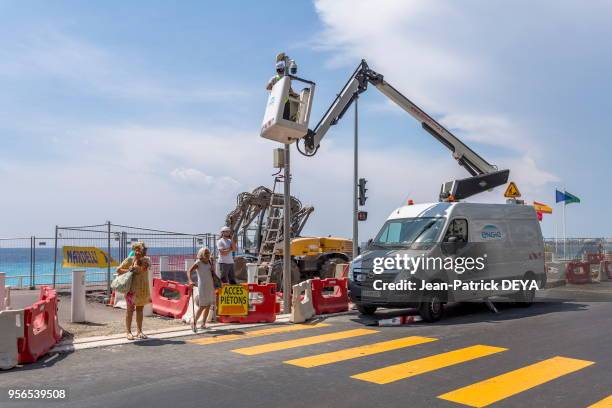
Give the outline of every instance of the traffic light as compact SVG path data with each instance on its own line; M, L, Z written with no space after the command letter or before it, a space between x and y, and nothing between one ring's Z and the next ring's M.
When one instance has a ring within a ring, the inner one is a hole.
M359 205L363 206L365 203L368 197L366 195L367 188L366 187L367 180L364 178L360 178L358 182L358 201Z

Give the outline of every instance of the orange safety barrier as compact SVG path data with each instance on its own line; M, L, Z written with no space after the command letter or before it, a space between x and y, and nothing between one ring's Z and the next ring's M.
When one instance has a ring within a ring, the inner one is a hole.
M601 275L606 274L608 279L612 279L612 261L608 260L602 260L601 264Z
M588 262L572 261L567 264L566 269L566 279L568 283L576 284L591 283L590 265Z
M586 253L587 261L590 264L598 264L602 262L605 258L604 254L598 253Z
M276 318L277 304L276 287L276 283L261 284L249 284L243 283L242 286L248 286L249 298L249 310L247 316L217 316L217 321L224 323L246 323L275 322Z
M24 309L24 337L18 340L18 364L32 363L52 349L55 344L59 341L62 335L62 331L59 326L57 316L58 304L58 300L56 291L45 286L41 288L39 300L31 306Z
M190 287L181 283L154 278L153 280L152 303L153 312L159 315L176 318L182 318L186 311L188 306L191 293Z
M328 278L326 279L312 279L311 283L313 299L313 306L317 315L348 311L349 307L348 290L348 278Z

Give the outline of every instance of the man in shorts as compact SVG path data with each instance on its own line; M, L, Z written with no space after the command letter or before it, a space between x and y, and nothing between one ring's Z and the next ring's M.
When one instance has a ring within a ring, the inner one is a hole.
M221 281L224 283L236 284L234 272L234 261L232 253L237 250L237 244L236 240L232 238L232 232L230 228L226 226L221 229L221 238L217 241L217 245L219 256L219 261L221 277Z

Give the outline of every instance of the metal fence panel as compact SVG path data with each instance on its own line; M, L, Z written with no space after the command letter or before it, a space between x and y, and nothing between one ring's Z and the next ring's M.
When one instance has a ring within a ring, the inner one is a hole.
M71 268L63 268L63 246L79 246L96 247L110 254L113 259L120 262L127 257L134 242L143 241L148 248L148 254L151 258L154 276L166 275L184 277L185 261L194 259L199 247L208 246L215 254L218 235L212 234L190 234L119 225L108 223L104 224L74 227L56 227L56 233L54 238L33 237L0 239L0 271L6 272L6 285L21 288L34 287L38 285L69 286L71 282ZM97 286L108 291L115 267L109 268L87 268L87 278L88 286ZM160 270L160 256L167 256L168 262L164 272Z

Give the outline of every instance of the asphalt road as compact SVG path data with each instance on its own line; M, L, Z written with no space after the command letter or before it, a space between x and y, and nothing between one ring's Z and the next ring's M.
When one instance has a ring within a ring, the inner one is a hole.
M452 307L444 320L435 324L418 323L400 327L370 327L371 320L352 315L330 318L321 323L328 324L280 333L279 325L248 329L250 334L222 338L230 332L215 332L187 338L145 342L75 352L0 374L0 407L31 407L57 406L76 407L282 407L454 407L492 404L501 407L585 407L612 395L612 303L539 303L526 310L500 304L500 314L493 314L480 304L463 304ZM40 387L68 388L68 399L62 402L7 402L6 391L11 388L35 388ZM341 350L345 351L311 359L302 358ZM370 348L345 350L372 344ZM483 381L495 377L495 383Z

